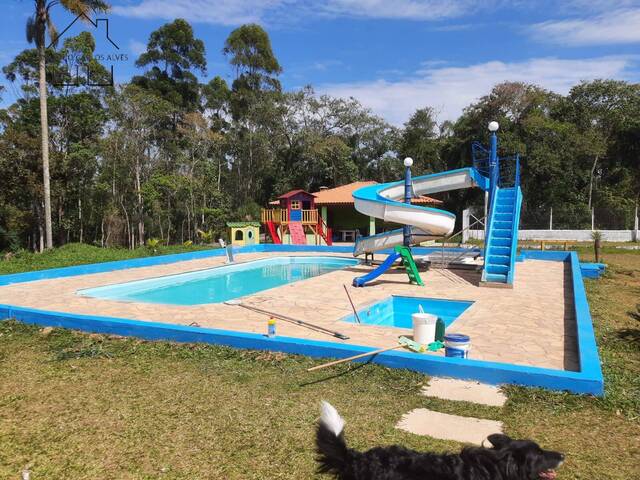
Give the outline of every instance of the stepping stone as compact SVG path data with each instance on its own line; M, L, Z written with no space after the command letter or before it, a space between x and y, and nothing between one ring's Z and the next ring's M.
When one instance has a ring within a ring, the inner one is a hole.
M433 377L427 386L423 387L422 394L426 396L435 397L447 400L464 401L491 406L502 407L507 399L506 395L499 391L498 387L492 385L482 384L477 382L445 378L437 378Z
M396 427L402 430L419 435L426 435L434 438L481 445L488 435L503 432L503 422L451 415L420 408L411 411L403 416Z

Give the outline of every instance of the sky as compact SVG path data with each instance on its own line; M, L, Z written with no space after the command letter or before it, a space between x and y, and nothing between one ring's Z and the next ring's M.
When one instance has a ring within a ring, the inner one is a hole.
M219 75L231 82L234 76L222 53L223 42L232 30L245 23L260 23L269 33L274 51L283 69L281 80L286 91L312 85L318 93L355 98L391 123L401 126L417 108L429 106L435 109L439 120L455 120L465 107L490 91L494 84L504 81L520 81L533 83L562 94L581 81L600 77L640 82L640 0L236 0L111 0L112 11L97 18L109 18L109 37L120 47L117 51L106 41L102 24L97 28L78 22L66 33L73 36L86 28L97 37L97 53L121 55L113 61L115 81L120 83L141 72L135 66L135 60L144 49L151 31L176 18L184 18L192 23L196 36L205 42L208 65L204 81ZM25 38L25 23L33 8L33 0L1 0L3 11L0 20L0 65L5 66L22 50L29 47ZM20 90L1 75L5 90L1 104L6 107L20 95ZM74 19L57 6L54 10L54 21L60 31Z

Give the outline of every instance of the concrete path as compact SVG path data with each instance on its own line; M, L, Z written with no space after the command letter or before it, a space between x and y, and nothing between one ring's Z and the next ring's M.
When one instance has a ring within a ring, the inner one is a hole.
M479 445L486 439L488 435L502 432L502 422L446 414L437 412L422 408L415 409L403 416L397 426L397 428L419 435L427 435L435 438Z
M429 384L422 389L423 395L433 397L449 400L460 401L464 401L491 406L502 407L508 398L495 386L480 383L473 381L468 381L444 378L436 378L434 377L430 379Z

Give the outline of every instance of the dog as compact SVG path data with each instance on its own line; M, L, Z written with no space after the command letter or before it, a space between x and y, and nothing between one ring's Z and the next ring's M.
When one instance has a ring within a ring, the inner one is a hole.
M340 480L554 480L557 476L555 470L564 462L564 455L558 452L542 450L535 442L527 440L513 440L504 434L494 434L487 437L492 447L466 447L458 454L447 454L421 453L398 446L378 447L362 453L347 447L344 437L344 421L333 406L326 402L322 402L321 416L316 433L317 459L319 463L318 472L330 474Z

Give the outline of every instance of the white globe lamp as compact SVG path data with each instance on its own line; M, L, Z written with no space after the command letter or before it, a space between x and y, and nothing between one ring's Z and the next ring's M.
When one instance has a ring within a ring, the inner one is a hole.
M413 159L410 157L406 157L403 162L405 167L411 167L413 164Z
M488 126L489 131L494 132L495 132L498 130L499 126L498 122L494 121L491 121Z

